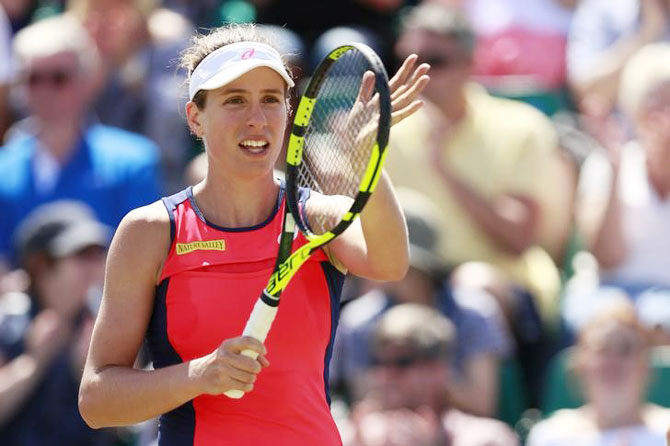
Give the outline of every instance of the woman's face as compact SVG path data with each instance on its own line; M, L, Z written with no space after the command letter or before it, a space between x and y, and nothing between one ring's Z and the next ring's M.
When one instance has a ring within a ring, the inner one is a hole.
M601 407L627 406L639 402L643 398L646 387L648 367L647 348L643 337L632 328L621 324L614 323L592 329L584 338L579 347L580 357L580 370L588 400Z
M204 140L211 168L242 176L265 174L272 171L283 144L287 120L286 83L279 74L266 66L254 69L232 82L218 89L207 92L205 108L200 109L192 102L187 105L187 113L189 124L196 135Z

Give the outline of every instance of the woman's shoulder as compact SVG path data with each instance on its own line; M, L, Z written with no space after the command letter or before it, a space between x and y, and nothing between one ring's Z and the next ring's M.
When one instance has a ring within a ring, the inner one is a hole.
M122 220L114 236L111 249L112 253L117 253L126 259L139 254L146 260L156 259L160 263L167 254L170 244L170 217L163 203L159 200L148 205L137 208L129 212Z
M161 200L157 200L151 204L136 208L127 213L120 224L119 229L123 228L135 232L150 232L158 230L164 227L169 228L170 222L170 218L165 206Z

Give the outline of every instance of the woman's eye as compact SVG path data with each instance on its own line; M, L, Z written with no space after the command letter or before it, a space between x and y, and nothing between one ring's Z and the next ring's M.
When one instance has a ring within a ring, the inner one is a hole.
M233 97L226 99L224 102L224 104L240 104L244 101L242 97Z
M278 98L275 96L266 96L264 101L268 103L276 103L280 102L279 98Z

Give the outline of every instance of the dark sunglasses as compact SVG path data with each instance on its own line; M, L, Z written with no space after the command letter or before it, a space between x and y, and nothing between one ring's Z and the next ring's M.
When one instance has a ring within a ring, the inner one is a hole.
M372 365L375 367L380 367L397 369L402 370L406 369L420 362L424 362L428 359L417 355L407 355L405 356L399 356L383 358L377 358L379 357L372 358Z
M61 70L53 70L49 71L36 71L32 72L27 75L27 85L32 88L42 85L47 85L56 88L62 88L71 82L74 77L73 71Z

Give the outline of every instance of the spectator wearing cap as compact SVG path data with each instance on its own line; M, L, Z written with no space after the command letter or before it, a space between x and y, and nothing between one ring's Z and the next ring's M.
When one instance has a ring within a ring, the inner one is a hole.
M421 3L406 15L396 47L398 57L416 52L420 61L431 64L431 82L423 92L425 106L409 120L393 128L386 166L394 184L415 189L429 197L444 216L439 251L454 270L453 278L490 291L499 301L522 351L521 361L531 382L531 396L538 395L540 370L546 362L548 336L557 321L560 277L552 256L559 257L569 234L571 206L564 198L563 188L569 183L559 152L557 135L549 119L536 109L520 102L490 96L482 87L471 80L474 45L474 37L471 27L457 8L435 2Z
M444 261L436 250L439 242L437 228L440 217L430 200L414 191L400 188L397 192L408 225L410 249L410 269L405 278L399 281L381 284L344 307L336 336L331 373L331 378L336 387L344 388L354 400L361 397L364 377L372 362L368 345L374 324L394 305L409 302L417 303L437 309L449 318L455 328L454 349L449 357L453 375L449 386L440 390L444 393L449 393L452 404L467 411L484 415L492 415L496 408L498 390L499 360L507 356L512 348L511 341L498 306L493 298L481 290L458 286L450 287L447 280L447 269Z
M649 378L649 341L631 302L626 300L619 300L601 308L601 312L590 321L580 330L576 353L576 365L577 375L585 396L586 404L576 409L563 409L536 425L531 431L527 442L527 446L616 446L620 445L635 446L663 445L670 418L670 410L645 402L646 390Z
M3 446L74 445L90 446L110 444L112 437L109 431L95 431L87 427L79 415L77 404L78 385L89 344L97 298L101 292L105 253L111 230L95 219L91 209L79 202L62 201L39 206L18 227L15 240L21 261L31 281L27 297L11 292L0 297L0 308L18 308L21 298L25 304L23 313L6 311L0 314L0 442Z
M365 397L355 408L352 414L353 446L400 446L413 445L436 446L442 445L463 446L511 446L519 444L515 434L504 424L495 420L473 416L455 409L441 389L448 387L452 375L448 364L455 347L456 330L452 323L435 309L415 303L403 303L392 308L376 322L369 342L374 365L369 371L369 384Z
M154 144L144 137L118 129L89 122L88 108L92 99L94 78L99 69L99 59L94 47L83 28L70 15L61 15L37 22L20 31L13 42L20 69L20 83L24 90L28 108L33 115L14 126L13 136L0 152L0 207L4 216L0 220L0 257L15 260L10 244L11 235L18 224L32 209L41 204L61 199L74 199L87 203L103 223L115 227L129 210L151 202L159 196L157 169L157 150Z

